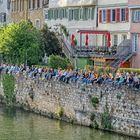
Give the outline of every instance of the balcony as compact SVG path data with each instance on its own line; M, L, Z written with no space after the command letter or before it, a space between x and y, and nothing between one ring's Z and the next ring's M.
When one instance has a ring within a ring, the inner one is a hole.
M116 46L113 46L109 48L106 46L97 46L99 47L95 46L91 46L85 47L86 46L82 47L84 46L80 47L75 47L74 50L74 54L75 54L82 57L102 57L112 59L114 59L117 52Z

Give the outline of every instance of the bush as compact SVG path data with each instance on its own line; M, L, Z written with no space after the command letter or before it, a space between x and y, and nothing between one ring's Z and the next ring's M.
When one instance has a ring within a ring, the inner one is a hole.
M15 77L13 75L5 74L4 74L2 78L3 87L4 91L5 100L7 105L12 105L14 102L15 98L14 94L15 84Z
M95 114L93 112L90 117L90 120L93 121L94 121L95 117Z
M95 119L90 125L91 128L98 129L99 127L98 123L97 123Z
M103 128L106 129L112 129L111 120L110 114L106 111L102 114L101 119L101 123Z
M96 107L96 106L99 102L99 99L96 97L91 97L91 101L93 106Z
M67 29L64 25L61 25L60 28L61 30L65 35L67 38L69 35L69 33Z
M119 70L122 72L130 72L139 73L140 75L140 69L128 68L120 68Z
M65 69L68 67L69 63L68 59L62 57L57 55L55 56L56 55L51 55L49 58L49 66L52 68L56 69L60 68Z
M60 119L64 114L64 109L61 107L60 107L57 114Z
M99 75L103 73L104 72L104 68L102 67L97 67L97 72Z

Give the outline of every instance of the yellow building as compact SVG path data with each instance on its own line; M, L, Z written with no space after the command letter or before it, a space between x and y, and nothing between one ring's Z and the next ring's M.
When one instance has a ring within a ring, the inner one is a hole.
M11 18L12 22L19 22L23 20L30 20L33 24L35 27L39 29L43 27L44 22L43 9L48 3L48 0L11 0L11 5L10 3L11 11Z

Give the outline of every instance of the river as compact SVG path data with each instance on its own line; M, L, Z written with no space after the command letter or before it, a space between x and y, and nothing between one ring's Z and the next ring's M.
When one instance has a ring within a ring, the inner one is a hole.
M134 138L132 138L115 134L99 131L101 130L96 130L85 127L79 126L74 125L63 122L58 121L49 119L45 117L31 113L23 111L24 110L14 109L8 109L2 106L0 106L0 140L137 140Z

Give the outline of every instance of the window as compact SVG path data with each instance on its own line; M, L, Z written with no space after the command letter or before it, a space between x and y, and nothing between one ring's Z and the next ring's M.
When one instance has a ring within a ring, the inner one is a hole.
M10 10L10 2L11 4L10 0L8 0L7 3L7 9Z
M140 10L134 10L132 13L132 21L135 22L140 22Z
M28 3L29 5L29 9L31 9L31 0L27 1L30 3Z
M62 19L63 17L63 9L59 9L59 18Z
M31 1L33 2L32 4L33 10L35 7L35 0Z
M111 21L114 22L116 21L116 11L117 10L113 9L111 11Z
M91 18L93 21L94 17L94 8L92 8L91 11Z
M121 10L120 13L121 13L120 20L122 21L126 21L126 9L125 8L121 8L123 9L119 9Z
M0 21L1 23L5 23L6 21L6 13L0 13Z
M80 14L79 18L82 19L83 11L82 7L81 9L80 7Z
M108 46L108 36L107 35L103 35L103 46Z
M127 35L122 35L122 40L126 40L127 39Z
M40 0L37 0L37 8L40 8Z
M83 20L88 20L89 9L87 8L83 8Z
M40 20L38 18L35 22L35 27L38 29L40 29Z
M43 4L45 5L49 3L49 0L43 0Z
M75 20L79 20L79 9L74 9L74 18Z
M48 20L49 19L48 15L48 11L45 11L45 19Z
M45 12L44 16L46 16L45 20L46 19L48 18L49 20L54 19L58 19L58 18L62 19L66 18L64 19L68 18L69 21L73 20L80 21L78 20L83 20L94 19L94 8L68 8L70 9L64 8L61 8L57 9L49 9L47 15Z
M56 19L57 17L55 15L56 11L55 13L53 9L49 9L47 13L45 13L49 15L47 15L49 20L54 19L52 18ZM57 10L57 9L56 8L56 10Z
M138 34L132 34L132 51L135 52L137 51L138 41Z
M67 18L67 14L68 10L66 9L64 9L64 18Z
M106 10L104 10L106 9L102 10L102 22L106 22Z
M113 45L116 46L118 45L118 36L116 35L114 35L113 41Z
M69 9L69 21L73 20L74 16L74 12L73 9Z
M52 9L51 14L51 18L54 18L55 20L58 19L59 15L59 9L54 9L54 12ZM53 15L54 13L54 17Z

